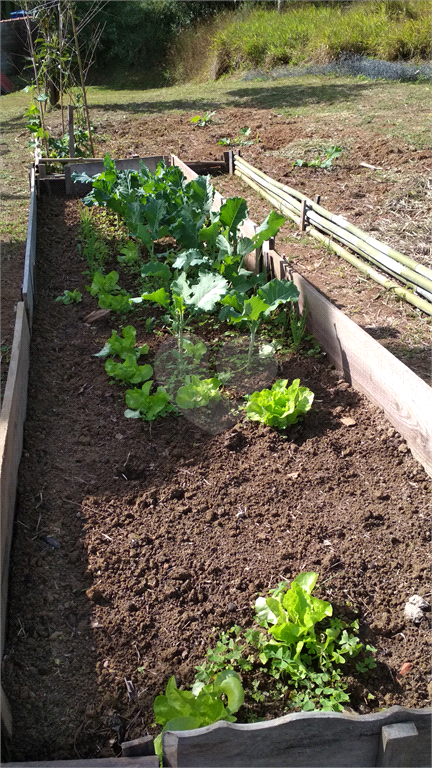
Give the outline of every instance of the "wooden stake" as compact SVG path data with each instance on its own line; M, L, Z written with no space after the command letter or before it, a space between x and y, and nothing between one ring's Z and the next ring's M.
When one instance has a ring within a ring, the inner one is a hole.
M304 198L301 203L300 214L300 227L299 227L301 232L304 232L306 228L306 201Z
M320 202L320 195L318 195L320 194L316 195L315 194L314 201L318 206Z
M74 108L71 104L68 107L68 120L69 142L69 154L70 158L74 158L75 154L74 155L75 150L74 145L75 145L74 136L74 118L73 114Z

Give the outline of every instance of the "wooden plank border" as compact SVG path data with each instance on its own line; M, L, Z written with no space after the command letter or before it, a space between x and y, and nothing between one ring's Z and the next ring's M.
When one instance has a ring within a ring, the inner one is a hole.
M349 768L366 768L379 765L429 767L431 763L431 725L432 709L414 710L396 706L387 710L369 715L363 715L328 712L301 712L291 714L272 720L249 724L242 724L219 721L209 726L189 731L166 731L162 738L165 764L174 768L291 768L328 768L334 766ZM409 746L410 754L405 753L406 762L382 762L383 727L405 723L415 724L418 735Z
M1 506L1 654L3 656L6 623L9 559L13 528L18 470L22 452L23 438L23 429L26 411L30 344L30 333L24 301L19 302L17 306L15 328L10 362L0 417L0 446Z
M299 306L301 310L307 305L307 328L318 340L329 359L344 375L351 385L382 410L389 421L405 439L415 458L432 478L432 388L392 354L337 308L307 280L297 272L276 251L268 249L265 257L273 266L275 275L281 279L292 279L300 292ZM195 178L194 172L183 162L172 155L172 163L181 167L187 178ZM241 226L245 235L253 236L255 226L250 219ZM244 265L251 270L255 269L256 255L250 254ZM216 193L214 208L218 207L221 196Z
M1 488L0 492L1 508L1 620L0 657L3 657L6 632L9 567L10 554L13 532L18 471L22 453L23 433L26 410L30 347L30 331L24 301L17 304L15 327L10 362L0 417L0 472ZM7 737L11 738L12 730L12 718L8 702L3 690L1 688L1 721L2 729Z
M22 287L22 299L25 303L30 329L32 324L33 310L35 298L35 274L36 248L37 218L37 202L35 176L35 170L33 166L30 170L30 201L27 233L24 266L24 273Z

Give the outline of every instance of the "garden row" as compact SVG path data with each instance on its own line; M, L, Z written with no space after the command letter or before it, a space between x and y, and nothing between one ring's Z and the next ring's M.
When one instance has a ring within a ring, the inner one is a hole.
M299 294L292 284L278 279L271 280L243 268L245 259L256 250L277 228L278 221L272 214L251 237L240 235L239 224L247 215L244 201L237 199L224 202L218 211L212 211L214 198L207 179L200 179L187 186L176 169L159 169L159 177L171 173L177 197L177 207L173 210L174 222L170 221L169 201L147 194L134 199L134 173L118 174L107 157L105 172L95 182L87 202L105 203L119 216L124 213L128 231L135 236L132 243L127 236L120 255L123 270L121 279L117 271L104 274L104 254L98 247L91 218L83 212L81 246L89 267L90 291L98 300L100 310L117 311L123 321L131 309L153 304L160 308L156 319L149 318L148 328L167 326L175 333L175 344L162 362L166 380L161 390L151 395L152 366L138 364L138 358L148 353L144 346L136 347L133 325L124 326L121 334L113 333L99 354L105 361L107 374L123 382L143 385L127 391L127 415L148 420L175 408L186 411L213 405L218 419L221 415L217 409L226 391L229 409L234 404L242 387L267 365L269 350L255 347L255 341L260 322L276 310L282 327L290 328L289 344L302 343L304 323L291 306L289 313L282 315L284 301L294 304ZM335 643L342 643L346 652L357 650L342 627L330 626L325 648L317 649L314 624L329 614L329 605L310 597L308 610L320 608L312 621L304 622L303 630L295 635L295 641L307 645L307 653L293 653L292 622L277 607L274 595L272 603L264 601L272 613L260 618L281 631L279 650L285 645L289 658L275 657L280 662L297 666L297 673L315 658L323 659L323 652L336 653ZM217 301L221 306L221 321L235 329L243 322L250 332L246 348L239 348L235 368L211 370L219 375L203 378L207 352L204 343L185 337L187 326L197 328L204 309L217 323L214 311ZM201 679L199 688L185 699L209 697L206 702L226 714L219 696L219 686L228 696L228 709L234 712L241 698L235 675L226 673L218 682ZM303 706L308 710L314 696L329 697L324 708L341 710L334 696L335 687L321 680L310 698L303 690ZM297 580L297 598L306 599L315 583L311 573ZM259 403L250 411L267 419L275 417L275 405ZM284 410L276 414L282 427L287 424L294 409L283 404ZM279 598L286 610L296 589L294 585L289 592L279 591ZM66 289L60 300L64 302L79 300L79 294ZM118 189L123 184L130 199L122 203ZM143 183L154 184L155 180L142 168ZM280 409L279 397L285 388L281 381L280 391L271 397ZM168 698L174 694L172 681L166 693ZM129 291L118 286L123 281L131 286ZM374 735L372 752L377 746L379 737ZM158 717L162 725L171 719ZM192 205L183 204L187 194ZM132 290L138 282L141 291ZM304 405L310 405L310 392ZM181 217L175 215L180 207Z

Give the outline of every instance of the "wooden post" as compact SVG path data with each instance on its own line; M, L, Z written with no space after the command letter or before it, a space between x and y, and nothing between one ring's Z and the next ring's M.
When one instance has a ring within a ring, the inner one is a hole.
M405 768L418 765L418 756L416 747L418 743L418 730L413 722L403 722L383 726L381 732L381 739L379 748L377 766L396 768Z
M320 202L320 195L318 195L320 194L316 195L315 194L314 201L318 206Z
M75 145L74 136L74 119L73 114L74 108L71 104L68 107L68 120L69 142L69 154L70 158L75 158L74 149L74 143Z
M225 162L226 168L226 172L230 174L228 175L233 175L234 173L234 153L232 150L228 150L223 153L223 158Z
M299 228L301 232L304 232L306 228L306 201L304 198L301 203L300 214L300 224Z

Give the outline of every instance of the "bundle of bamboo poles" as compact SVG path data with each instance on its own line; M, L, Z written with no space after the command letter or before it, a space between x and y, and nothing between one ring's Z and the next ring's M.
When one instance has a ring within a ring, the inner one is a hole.
M293 220L300 228L321 241L364 274L382 286L426 313L432 316L432 270L371 237L365 232L348 222L344 217L333 214L308 197L288 186L276 181L251 165L239 155L234 155L234 173L266 199L282 213ZM387 274L377 272L375 266Z

